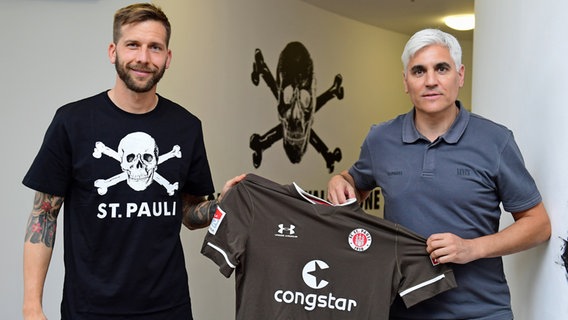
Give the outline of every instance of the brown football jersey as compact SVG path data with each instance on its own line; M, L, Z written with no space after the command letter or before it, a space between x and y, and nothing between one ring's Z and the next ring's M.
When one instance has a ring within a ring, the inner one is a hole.
M390 305L398 294L408 307L457 286L450 266L433 263L427 253L424 238L398 225L365 213L355 201L343 206L333 206L324 200L310 195L294 184L282 185L253 174L248 174L246 179L230 189L219 206L202 245L202 253L218 265L222 274L228 277L234 272L236 284L236 319L388 319Z

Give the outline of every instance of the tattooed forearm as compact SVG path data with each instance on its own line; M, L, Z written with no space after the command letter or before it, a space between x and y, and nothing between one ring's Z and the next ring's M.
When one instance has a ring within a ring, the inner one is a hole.
M215 213L217 206L217 200L204 201L204 199L199 198L188 195L183 197L183 223L187 228L192 229L197 229L207 227L210 223Z
M57 217L63 203L63 198L61 197L45 194L40 192L36 192L34 200L34 206L29 218L26 231L25 240L34 243L43 243L48 247L52 248L54 244L56 231Z

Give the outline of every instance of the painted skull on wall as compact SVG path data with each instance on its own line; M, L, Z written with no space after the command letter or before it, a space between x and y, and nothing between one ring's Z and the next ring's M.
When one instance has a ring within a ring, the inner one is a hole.
M249 146L253 151L253 164L256 169L261 165L263 151L267 149L275 142L282 139L287 158L293 163L299 163L306 151L309 142L323 157L330 174L334 169L334 164L342 159L341 150L336 147L331 153L326 145L313 130L314 114L331 99L336 98L341 100L343 96L342 78L340 74L336 74L333 85L327 91L316 97L316 81L312 59L306 47L301 42L289 42L280 54L275 79L265 62L260 49L255 49L255 59L251 76L254 85L258 85L261 76L277 100L277 107L280 124L276 126L263 135L251 134Z
M300 42L290 42L281 53L277 68L276 80L278 91L278 114L284 132L283 139L283 143L285 151L289 159L293 163L299 163L306 150L309 140L309 134L313 123L315 110L315 81L313 73L313 63L308 51Z

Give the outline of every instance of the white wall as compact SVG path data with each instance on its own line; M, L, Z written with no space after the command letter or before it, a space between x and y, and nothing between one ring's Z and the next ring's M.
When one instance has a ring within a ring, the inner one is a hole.
M568 172L565 167L568 156L568 135L566 97L568 86L566 55L568 44L566 40L568 2L561 0L476 0L476 28L474 36L474 63L476 67L473 82L473 111L506 125L515 132L516 139L523 153L528 167L533 174L543 195L544 201L552 220L553 233L549 243L529 251L506 257L506 271L512 292L512 301L516 319L523 320L543 319L552 320L568 319L568 275L560 260L563 242L568 236ZM502 219L506 226L511 219Z
M182 104L203 120L206 143L217 190L221 188L225 180L241 172L254 172L283 183L296 181L306 189L325 190L329 175L321 158L310 145L301 163L292 165L285 157L281 142L275 143L265 154L260 169L254 169L248 143L251 133L264 133L278 123L275 100L264 83L254 86L250 79L255 48L260 48L270 69L274 74L279 54L287 42L299 41L306 45L314 61L319 93L328 88L337 73L342 73L345 99L329 101L316 115L314 129L330 148L341 147L343 159L336 167L335 173L349 166L358 156L360 143L371 125L408 110L410 106L402 88L400 54L407 36L381 30L331 14L299 1L255 0L155 1L163 7L173 23L172 49L173 61L157 91ZM21 181L39 147L45 131L56 109L65 103L91 95L112 87L114 80L114 68L107 60L107 47L111 40L112 16L116 10L132 1L77 0L0 0L0 38L3 42L0 117L0 142L7 148L1 161L3 179L0 183L4 217L0 227L0 247L3 255L0 276L0 319L21 319L22 283L22 249L26 220L32 207L33 193L22 185ZM205 230L191 232L182 231L188 265L196 319L232 319L234 310L234 279L224 279L213 263L198 253ZM48 275L44 296L45 311L50 319L58 319L63 275L62 253L63 234L60 226L54 255Z

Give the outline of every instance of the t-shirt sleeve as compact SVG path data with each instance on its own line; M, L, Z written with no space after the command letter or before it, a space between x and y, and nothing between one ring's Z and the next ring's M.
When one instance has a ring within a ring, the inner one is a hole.
M201 253L210 259L218 265L220 271L225 277L229 277L233 272L243 261L247 242L249 234L249 230L252 219L249 196L245 189L245 182L241 182L230 189L219 204L213 219L203 242Z
M45 134L41 147L27 173L24 177L22 183L28 187L41 192L58 196L65 196L66 191L71 177L71 150L64 119L66 117L60 108L55 115Z
M432 261L426 251L426 246L425 239L399 226L399 232L397 235L397 253L396 253L399 270L401 276L399 286L398 293L404 302L406 307L410 307L422 301L430 298L438 294L458 286L454 277L453 271L449 265L436 263Z
M192 156L190 166L190 170L188 173L184 191L190 194L198 196L204 196L212 194L214 190L210 168L205 147L201 122L197 121L196 135L192 152Z

